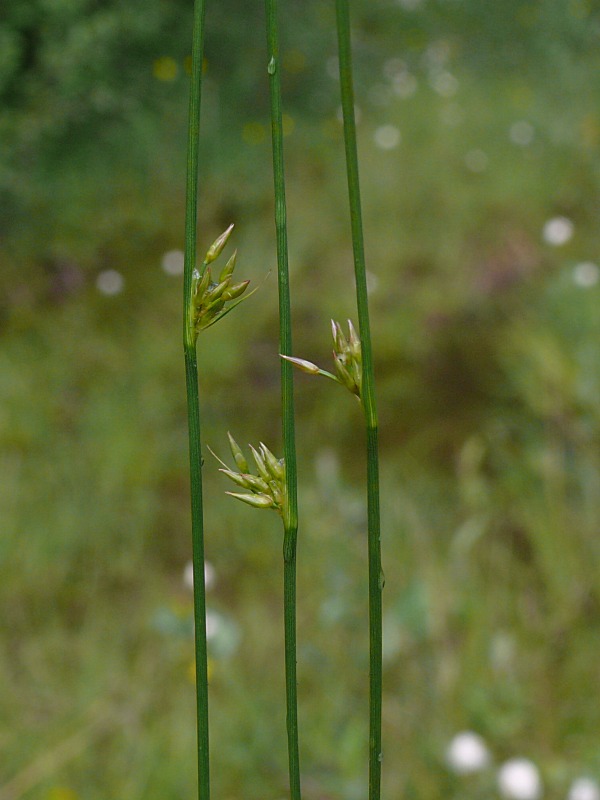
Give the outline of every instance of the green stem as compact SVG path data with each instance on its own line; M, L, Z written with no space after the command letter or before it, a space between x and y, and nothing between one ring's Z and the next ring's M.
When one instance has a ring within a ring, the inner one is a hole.
M194 614L197 720L198 770L198 800L210 800L209 770L208 690L204 564L203 509L202 490L200 428L197 360L195 350L191 351L186 347L185 352L186 378L188 413L192 524L192 550L194 585Z
M369 800L379 800L381 780L382 636L382 591L384 579L381 564L378 449L378 427L374 387L374 376L369 317L356 136L349 10L349 0L336 0L336 10L345 147L359 326L362 349L362 400L367 432L367 464L369 615L370 665L369 698L370 715L369 738Z
M281 374L283 445L286 468L286 508L284 516L284 621L287 727L290 794L292 800L301 800L300 778L297 702L296 650L296 570L297 516L297 484L292 364L281 358ZM267 30L268 68L270 93L276 228L278 273L280 336L280 354L292 355L291 316L288 261L287 223L284 168L280 70L278 36L277 0L265 0Z
M196 261L197 196L198 188L198 148L199 140L205 0L196 0L194 12L190 98L189 109L186 196L183 338L185 359L191 494L192 540L194 589L194 610L197 722L198 794L199 800L210 800L209 761L208 698L204 552L200 422L196 346L196 333L190 322L192 272Z

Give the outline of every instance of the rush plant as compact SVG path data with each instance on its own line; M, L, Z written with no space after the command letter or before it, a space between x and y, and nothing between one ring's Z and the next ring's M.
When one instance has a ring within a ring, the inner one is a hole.
M210 800L208 699L208 678L204 552L201 429L196 342L199 332L213 325L241 301L249 282L232 283L236 260L235 252L227 262L216 282L212 277L211 266L219 257L226 245L233 230L233 224L216 239L208 250L200 267L196 267L197 243L198 148L199 142L205 5L203 0L196 0L194 14L188 134L184 271L183 340L185 361L191 497L192 544L196 693L198 793L199 800Z
M256 469L253 473L241 449L229 433L230 450L237 470L222 463L221 471L242 490L227 493L253 507L272 509L280 514L284 525L283 551L284 635L289 785L291 800L301 800L296 669L296 558L298 523L294 402L293 397L293 367L334 380L347 388L358 400L363 410L366 429L367 471L370 676L369 683L369 800L380 799L381 767L382 647L382 592L384 580L381 565L378 456L378 428L375 401L355 127L348 0L336 0L336 13L345 147L359 327L359 335L349 319L347 336L338 323L332 320L334 374L312 363L292 356L291 310L288 261L287 226L277 0L265 0L272 141L278 278L283 458L279 459L262 443L251 451ZM249 282L232 283L237 253L233 254L215 280L210 267L226 246L234 226L230 226L210 247L199 270L196 266L197 181L204 0L196 0L189 129L184 290L184 336L190 445L198 729L199 800L209 800L208 709L200 427L196 342L199 333L210 327L243 300Z
M349 9L349 0L336 0L336 19L347 178L360 340L350 319L346 338L339 323L332 320L333 348L335 375L310 362L281 353L282 360L310 374L325 376L341 384L359 399L363 412L366 430L368 575L369 617L369 800L379 800L381 789L382 738L381 731L382 707L382 593L384 581L381 559L381 545L378 431L367 287L355 120Z
M296 653L296 559L298 528L297 483L294 406L293 389L293 370L291 364L281 360L281 396L286 505L284 515L283 570L286 706L289 781L291 800L301 800L298 721ZM279 353L291 356L292 346L291 312L288 257L287 214L285 184L281 87L281 67L279 51L278 0L265 0L268 67L270 98L277 251L279 314Z

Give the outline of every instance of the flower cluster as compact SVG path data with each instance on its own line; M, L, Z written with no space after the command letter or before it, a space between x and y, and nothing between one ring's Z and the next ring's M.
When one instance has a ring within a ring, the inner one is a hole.
M333 355L336 375L322 369L312 362L298 358L284 355L280 356L308 374L321 375L337 382L344 386L360 400L362 385L362 352L360 340L351 321L348 319L348 337L345 336L339 324L332 319L331 323L334 346Z
M232 283L232 278L236 263L237 251L230 257L220 274L217 281L213 280L210 264L216 260L224 248L234 227L233 223L216 239L207 252L201 270L194 269L192 274L190 316L189 325L196 335L202 330L211 326L231 310L239 303L249 284L248 280L238 283ZM238 301L226 307L226 303L234 300Z
M283 516L285 509L285 468L283 459L277 459L269 449L261 442L257 451L251 444L250 448L257 470L257 475L252 474L248 463L242 451L230 433L228 433L231 452L239 472L231 469L213 453L223 467L220 471L238 485L250 493L226 492L231 496L236 498L256 508L272 508Z

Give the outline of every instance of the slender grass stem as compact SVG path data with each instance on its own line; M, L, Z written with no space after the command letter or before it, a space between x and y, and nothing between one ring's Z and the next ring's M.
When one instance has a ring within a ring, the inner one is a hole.
M201 440L196 345L196 332L190 324L190 314L192 275L196 260L197 197L198 187L198 148L199 140L205 4L203 0L196 0L194 12L188 134L185 235L183 339L185 356L191 496L192 538L194 589L194 614L197 715L198 800L210 800L209 760L208 695L204 555Z
M284 619L287 728L290 793L292 800L301 800L300 778L297 699L296 653L296 551L298 523L297 518L297 484L292 364L281 358L281 385L282 399L283 445L286 468L286 511L284 515ZM283 145L282 109L278 33L278 17L277 0L265 0L271 116L278 273L280 336L280 354L291 355L292 347L290 295L288 261L287 226Z
M369 695L370 718L369 733L369 800L379 800L381 780L382 638L382 591L384 579L381 564L379 488L378 427L374 387L374 376L369 317L356 136L349 9L349 0L336 0L336 13L345 147L358 313L363 365L362 388L362 400L367 432L368 565L370 668Z

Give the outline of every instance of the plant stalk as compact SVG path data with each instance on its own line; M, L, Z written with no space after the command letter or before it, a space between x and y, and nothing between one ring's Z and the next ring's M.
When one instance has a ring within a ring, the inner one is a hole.
M296 651L296 552L298 523L297 518L297 482L292 364L281 358L281 382L283 446L286 469L286 507L284 515L284 622L285 650L286 716L290 794L292 800L301 800L297 698ZM278 274L280 337L280 353L289 356L292 352L291 316L288 259L287 224L283 146L282 108L278 34L278 17L277 0L265 0L272 139Z
M369 800L379 800L381 788L382 735L381 730L382 690L382 593L384 578L381 563L379 483L378 426L374 386L374 375L369 316L356 135L349 8L349 0L336 0L336 12L344 135L358 315L362 354L362 404L365 417L367 441L368 562L369 632L370 666L369 689Z
M192 551L194 586L194 616L196 683L197 729L198 800L210 800L207 657L204 558L201 439L196 342L196 333L190 324L190 314L192 274L196 261L197 239L198 160L205 7L204 0L196 0L194 10L191 76L188 128L185 233L183 334L185 361L191 495Z

